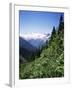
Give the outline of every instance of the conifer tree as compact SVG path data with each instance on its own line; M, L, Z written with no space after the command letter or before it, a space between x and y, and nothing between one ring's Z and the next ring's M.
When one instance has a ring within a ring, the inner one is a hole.
M51 41L52 41L56 34L56 31L54 26L53 28L51 37Z
M59 27L58 34L62 31L63 33L64 29L64 20L63 15L60 16Z

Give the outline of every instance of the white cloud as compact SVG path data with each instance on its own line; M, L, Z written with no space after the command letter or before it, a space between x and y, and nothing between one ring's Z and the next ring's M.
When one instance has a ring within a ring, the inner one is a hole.
M20 34L20 36L27 40L34 39L44 39L42 40L47 39L51 36L49 34L49 36L45 33L46 34L42 33L29 33L31 34L27 33L25 34Z

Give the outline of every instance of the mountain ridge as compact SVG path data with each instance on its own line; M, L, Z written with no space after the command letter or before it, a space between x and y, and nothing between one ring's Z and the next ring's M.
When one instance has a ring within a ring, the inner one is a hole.
M20 62L21 62L25 61L21 58L24 58L28 61L32 54L35 54L37 50L37 48L33 46L21 37L19 37L19 50L20 58Z
M36 47L37 48L41 47L48 39L49 41L50 35L49 33L43 33L45 34L41 33L32 33L30 34L20 35L20 37L21 37L27 41L32 45Z

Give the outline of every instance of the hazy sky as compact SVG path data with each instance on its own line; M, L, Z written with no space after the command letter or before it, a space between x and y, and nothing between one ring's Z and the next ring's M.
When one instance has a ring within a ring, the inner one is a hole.
M51 33L51 32L53 28L53 26L57 27L59 23L60 16L61 14L64 15L64 14L60 12L61 13L55 12L48 12L34 11L28 11L20 10L19 13L19 22L20 34L31 33Z

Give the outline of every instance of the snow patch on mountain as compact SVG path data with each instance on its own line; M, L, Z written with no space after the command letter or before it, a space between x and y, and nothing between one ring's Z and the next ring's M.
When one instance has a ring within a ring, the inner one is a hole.
M41 33L29 33L31 34L27 33L25 34L20 34L20 36L27 40L34 39L40 39L44 40L49 38L50 36L50 34L46 34L45 32L45 34Z
M31 34L27 33L25 34L20 34L20 38L21 37L28 41L29 43L38 48L38 47L42 45L47 41L45 40L49 40L50 36L50 34L48 33L29 33Z

